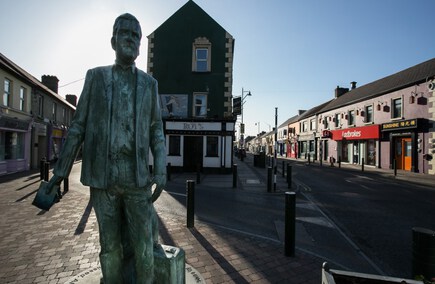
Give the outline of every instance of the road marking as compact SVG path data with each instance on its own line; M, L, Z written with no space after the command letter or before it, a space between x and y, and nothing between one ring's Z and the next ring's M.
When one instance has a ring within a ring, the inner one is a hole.
M184 194L175 192L167 191L163 191L169 194L174 195L186 197L187 195L188 194Z

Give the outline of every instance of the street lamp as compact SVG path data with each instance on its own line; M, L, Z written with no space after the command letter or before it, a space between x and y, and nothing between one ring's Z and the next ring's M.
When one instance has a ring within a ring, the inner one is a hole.
M252 96L251 92L249 91L245 91L242 86L241 104L241 123L240 127L241 139L241 145L243 149L244 147L244 131L243 114L243 110L244 100L245 100L247 96ZM244 93L247 93L245 96Z

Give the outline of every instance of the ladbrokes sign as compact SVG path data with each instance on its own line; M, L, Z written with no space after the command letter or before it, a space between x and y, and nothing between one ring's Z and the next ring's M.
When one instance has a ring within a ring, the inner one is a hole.
M372 126L359 127L348 129L339 130L335 130L331 131L333 140L357 140L374 139L378 139L379 137L379 125L370 125Z

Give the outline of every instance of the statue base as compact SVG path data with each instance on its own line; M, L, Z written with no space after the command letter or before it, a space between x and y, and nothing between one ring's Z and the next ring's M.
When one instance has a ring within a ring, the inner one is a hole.
M184 284L205 283L205 281L199 272L189 265L185 263L185 255L182 249L175 247L158 244L154 248L155 279L156 283L175 284ZM65 284L75 283L92 284L100 284L100 280L102 276L100 266L98 266L87 270L69 279Z
M100 266L91 268L69 279L64 284L100 284L100 280L102 276ZM185 284L201 284L206 282L200 273L194 268L187 264L185 264Z

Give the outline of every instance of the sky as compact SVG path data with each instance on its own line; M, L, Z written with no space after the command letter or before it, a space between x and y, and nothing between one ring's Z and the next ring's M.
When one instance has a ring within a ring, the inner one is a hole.
M336 86L349 87L351 81L356 81L358 87L390 75L435 57L435 0L207 0L194 1L235 38L233 85L233 96L242 96L242 90L251 92L252 96L246 96L243 107L245 136L255 135L260 131L271 131L275 124L275 108L278 108L278 125L297 114L299 110L308 110L333 98ZM147 37L184 4L188 0L73 0L0 0L0 52L38 79L43 75L56 75L59 80L59 95L72 94L80 95L86 71L92 67L113 64L115 56L110 44L113 22L118 15L128 12L136 16L141 24L143 35L140 54L135 64L143 70L147 69Z

